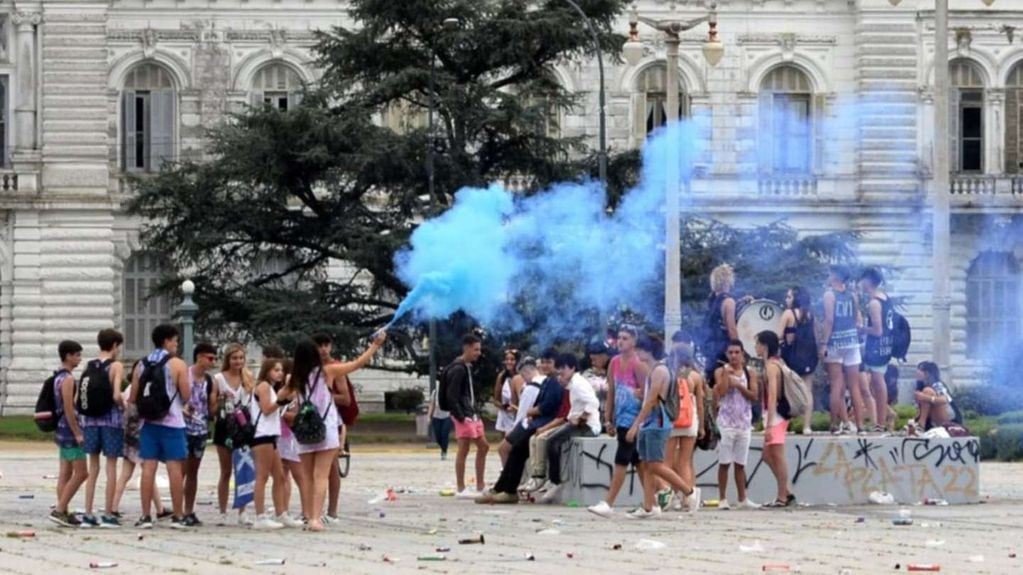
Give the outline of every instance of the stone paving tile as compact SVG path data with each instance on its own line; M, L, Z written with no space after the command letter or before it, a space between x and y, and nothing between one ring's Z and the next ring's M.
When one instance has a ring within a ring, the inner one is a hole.
M0 573L97 573L89 568L90 561L118 562L109 572L196 573L494 573L614 573L659 572L727 574L762 573L764 565L788 565L792 572L834 574L903 573L909 563L937 563L942 573L999 574L1023 571L1023 560L1009 557L1023 549L1023 496L1019 480L1023 464L982 464L984 504L952 507L911 506L915 526L895 527L890 520L895 507L802 508L789 511L721 511L705 509L694 515L669 513L663 519L647 521L603 520L577 508L530 505L485 507L440 496L438 490L451 484L452 464L418 449L384 453L357 453L342 492L343 524L318 535L295 530L255 532L237 527L205 527L185 533L162 527L144 533L127 526L119 530L74 530L55 527L44 518L53 499L53 480L42 477L56 472L55 454L43 446L0 445L0 532L34 529L35 539L0 538ZM212 521L216 465L212 457L203 465L198 508L200 517ZM390 503L367 503L388 485L409 490ZM138 509L138 491L127 492L122 508L133 521ZM644 538L664 542L665 549L638 551L635 544ZM417 556L435 554L438 547L450 547L446 561L418 561ZM485 545L459 545L459 537L485 533ZM256 566L256 560L286 559L286 565ZM744 552L739 546L763 548ZM83 505L81 493L73 505Z

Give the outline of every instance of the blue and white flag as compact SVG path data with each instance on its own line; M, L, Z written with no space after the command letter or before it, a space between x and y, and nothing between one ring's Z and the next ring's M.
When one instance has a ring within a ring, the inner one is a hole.
M232 451L233 466L235 481L235 493L233 507L235 509L240 509L251 503L254 498L254 491L256 475L255 466L253 456L250 447L246 446Z

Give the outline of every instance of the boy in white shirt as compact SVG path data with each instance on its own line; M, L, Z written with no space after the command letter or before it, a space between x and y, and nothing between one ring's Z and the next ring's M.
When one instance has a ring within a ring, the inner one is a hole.
M548 481L546 492L541 500L545 503L552 503L558 499L562 488L561 465L562 454L565 447L573 437L596 437L600 432L600 423L599 402L591 384L576 371L578 366L577 358L572 354L562 354L557 358L555 366L561 386L569 394L570 402L569 411L565 422L546 436L546 446Z

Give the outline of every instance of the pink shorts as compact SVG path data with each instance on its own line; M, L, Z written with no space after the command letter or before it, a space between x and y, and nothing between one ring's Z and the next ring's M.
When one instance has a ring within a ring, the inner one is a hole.
M765 429L765 445L784 445L787 428L789 422L783 419L781 422Z
M456 439L478 439L484 437L484 426L481 420L466 419L460 423L456 418L452 417L454 425Z

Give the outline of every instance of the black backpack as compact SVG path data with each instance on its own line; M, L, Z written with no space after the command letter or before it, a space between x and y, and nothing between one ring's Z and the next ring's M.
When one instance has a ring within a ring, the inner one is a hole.
M333 402L329 402L326 410L321 415L314 403L310 399L317 383L319 383L319 369L313 384L309 389L307 395L300 404L299 408L291 425L291 430L298 443L308 445L320 443L326 439L326 427L325 418Z
M457 359L443 369L438 378L437 399L437 403L439 408L444 411L450 411L450 406L447 395L448 387L448 377L454 368L460 365L463 369L467 369L464 363L461 360Z
M791 344L783 343L781 353L783 361L795 372L802 376L813 373L817 369L819 360L814 323L811 319L805 318L803 322L797 322L795 329L795 339Z
M114 407L113 388L108 369L113 360L104 360L94 359L88 363L84 372L76 385L75 406L79 414L91 417L102 417L111 411Z
M142 360L142 371L139 378L139 395L137 403L138 412L141 419L149 421L162 419L170 410L173 401L179 395L176 386L173 397L168 395L166 387L165 367L171 357L169 353L156 363L151 361L147 358Z
M903 362L907 361L906 357L908 353L912 340L911 328L907 319L901 314L893 310L893 326L891 334L892 357Z
M57 404L55 389L55 381L60 375L69 373L66 369L62 369L55 372L48 378L44 382L37 399L35 407L34 418L35 423L38 429L43 432L52 432L56 431L62 412L62 407Z

